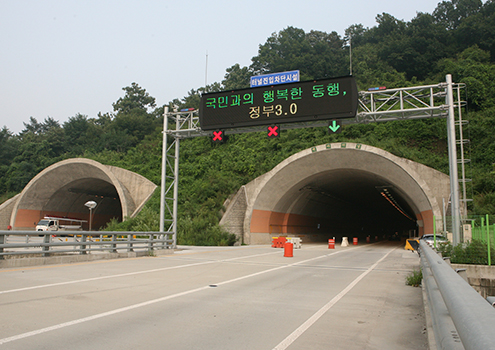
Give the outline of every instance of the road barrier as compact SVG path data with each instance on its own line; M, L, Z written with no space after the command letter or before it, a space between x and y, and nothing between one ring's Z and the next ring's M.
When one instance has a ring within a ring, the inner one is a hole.
M293 244L293 248L296 249L301 249L302 245L301 240L302 242L301 238L297 237L287 237L287 242L289 242Z
M434 251L425 242L420 240L420 248L421 264L428 304L431 316L436 345L438 349L452 350L461 349L478 350L495 349L495 337L494 327L495 317L495 309L482 297Z
M272 237L272 247L275 248L283 248L286 242L287 242L287 238L285 237Z
M287 242L284 245L284 257L293 257L293 243Z
M335 239L329 239L328 242L328 249L335 249Z
M302 245L302 241L301 238L297 237L289 237L282 236L278 237L272 237L272 247L275 248L284 248L287 241L288 242L293 244L293 249L301 249Z
M69 253L86 254L96 252L108 252L112 253L123 252L132 252L140 250L148 251L152 251L156 249L166 249L173 248L174 241L172 238L172 233L150 232L138 232L106 231L102 232L76 231L63 231L63 237L60 232L46 231L0 231L0 259L5 259L6 256L23 256L37 254L44 256L48 256L58 253Z

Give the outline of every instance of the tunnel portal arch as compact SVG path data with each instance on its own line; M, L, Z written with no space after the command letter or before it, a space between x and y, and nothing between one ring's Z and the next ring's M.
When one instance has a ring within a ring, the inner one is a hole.
M124 169L105 165L93 160L82 158L74 158L65 160L52 165L38 174L30 181L19 195L15 197L10 205L0 209L1 216L6 217L5 212L10 212L9 225L16 230L31 230L43 216L54 216L81 219L89 221L89 210L84 204L91 200L97 202L97 206L93 212L93 229L103 226L114 217L120 221L136 215L151 196L157 186L142 176ZM88 224L83 225L83 229L89 229Z
M449 199L450 181L448 176L424 165L399 157L375 147L353 143L331 143L313 147L293 155L282 162L269 172L242 187L228 206L221 224L231 232L241 237L245 244L264 244L270 242L273 235L300 235L307 240L325 240L332 237L355 236L362 238L369 236L389 236L396 232L400 234L413 232L417 235L432 232L434 216L441 217L442 209L442 198Z

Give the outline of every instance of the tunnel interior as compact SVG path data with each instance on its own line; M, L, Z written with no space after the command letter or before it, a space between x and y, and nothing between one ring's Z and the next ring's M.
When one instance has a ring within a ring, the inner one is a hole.
M270 219L270 233L303 234L308 234L312 236L312 240L323 241L330 238L353 237L364 239L369 236L373 239L395 239L412 234L417 233L417 210L408 196L396 185L374 173L356 169L334 169L310 176L300 181L283 195L275 206Z
M88 222L83 225L83 229L89 230L89 208L84 205L89 201L94 201L98 204L92 212L92 230L105 226L113 217L122 222L122 208L120 198L114 185L101 179L95 178L82 178L69 183L59 189L51 196L42 209L43 215L52 215L82 219L87 220Z

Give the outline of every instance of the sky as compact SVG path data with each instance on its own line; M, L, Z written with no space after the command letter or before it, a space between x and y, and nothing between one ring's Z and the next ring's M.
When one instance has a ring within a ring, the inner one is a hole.
M343 36L345 29L354 24L360 24L368 28L376 26L376 14L387 13L401 20L410 21L419 12L432 13L440 0L399 1L395 0L305 0L254 0L244 1L211 0L207 1L187 0L134 0L0 0L0 129L4 126L14 133L19 133L32 116L42 123L48 116L62 123L79 113L94 119L100 113L113 112L112 104L125 94L122 89L135 82L155 98L157 106L161 106L176 98L182 99L191 90L223 80L226 69L238 63L241 67L250 65L252 57L258 55L258 49L271 35L291 26L307 31L316 30L328 33L334 31Z

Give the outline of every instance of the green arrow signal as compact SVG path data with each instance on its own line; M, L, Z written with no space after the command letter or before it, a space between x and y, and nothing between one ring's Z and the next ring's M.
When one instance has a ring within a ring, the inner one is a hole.
M342 126L338 125L336 120L333 120L331 124L329 125L329 129L334 133L336 133L341 127Z

